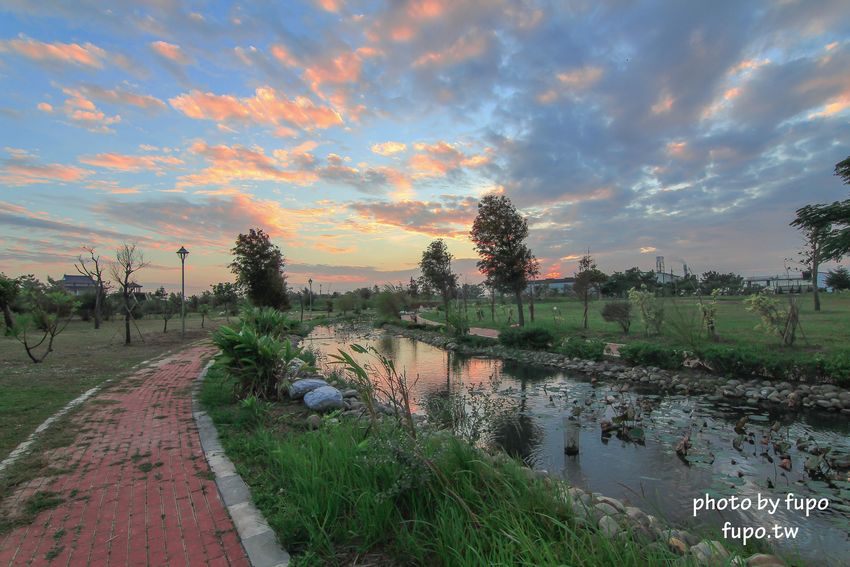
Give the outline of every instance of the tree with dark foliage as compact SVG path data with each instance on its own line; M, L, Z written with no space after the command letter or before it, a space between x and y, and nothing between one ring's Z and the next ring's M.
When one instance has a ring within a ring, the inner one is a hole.
M505 195L491 194L483 197L478 206L479 210L471 231L471 238L480 257L477 266L485 277L485 284L500 291L515 294L518 311L518 324L524 327L524 318L522 306L522 295L531 279L539 273L539 265L534 255L524 242L528 235L528 227L527 220L521 216L509 199Z
M431 242L423 253L419 266L422 273L422 279L428 286L439 291L443 300L447 325L449 320L449 303L453 291L458 284L458 275L453 273L451 268L452 254L448 252L445 242L441 238Z
M284 274L285 261L281 250L271 242L270 237L261 229L250 229L247 234L240 234L237 238L235 247L231 250L235 258L230 265L231 270L236 276L238 286L243 289L252 303L257 306L267 306L286 311L290 306Z

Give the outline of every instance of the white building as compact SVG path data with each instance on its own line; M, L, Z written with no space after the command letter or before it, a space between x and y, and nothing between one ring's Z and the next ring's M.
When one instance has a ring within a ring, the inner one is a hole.
M796 274L774 275L761 275L745 277L745 286L749 288L757 287L780 293L798 293L812 291L813 289L811 277L809 273L794 273Z

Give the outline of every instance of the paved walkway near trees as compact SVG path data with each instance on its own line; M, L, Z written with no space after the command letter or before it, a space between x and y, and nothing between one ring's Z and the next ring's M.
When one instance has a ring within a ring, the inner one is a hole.
M213 350L203 345L170 355L118 382L89 401L70 419L77 438L68 446L46 451L43 455L53 475L31 480L3 498L0 516L15 517L27 509L36 514L32 522L0 535L0 565L86 565L103 566L136 565L245 566L249 564L231 519L222 502L202 449L192 412L191 387Z

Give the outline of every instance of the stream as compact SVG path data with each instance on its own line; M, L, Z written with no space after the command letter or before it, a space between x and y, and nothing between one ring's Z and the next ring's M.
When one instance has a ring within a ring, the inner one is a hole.
M316 327L303 344L320 353L319 360L327 369L334 369L327 357L355 343L374 348L404 370L413 385L415 412L427 415L430 421L465 429L484 445L495 444L535 469L547 471L583 489L614 497L675 525L723 541L722 526L766 528L765 541L781 553L813 565L850 565L850 473L833 469L818 455L829 449L829 455L850 454L850 424L845 416L822 413L775 413L741 404L706 401L705 397L618 390L617 384L603 381L593 384L588 376L483 357L461 356L412 339L361 327ZM694 515L695 498L706 506L734 496L751 499L750 510L703 510ZM578 429L580 453L569 457L564 450L564 432L567 422ZM779 502L774 513L756 509L759 496ZM798 529L795 537L775 537L774 526ZM797 510L808 499L826 509ZM676 453L685 438L689 443L684 455Z

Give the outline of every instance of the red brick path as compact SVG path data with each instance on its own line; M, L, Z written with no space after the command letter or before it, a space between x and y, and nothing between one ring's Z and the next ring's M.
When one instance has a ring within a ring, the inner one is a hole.
M64 501L59 506L40 512L32 523L0 536L0 565L183 566L249 565L231 520L212 480L192 415L191 386L212 351L207 347L196 347L168 357L132 375L90 401L71 418L78 437L72 445L44 453L52 468L65 470L58 475L35 479L4 498L0 514L15 514L33 494L43 491L56 492Z

